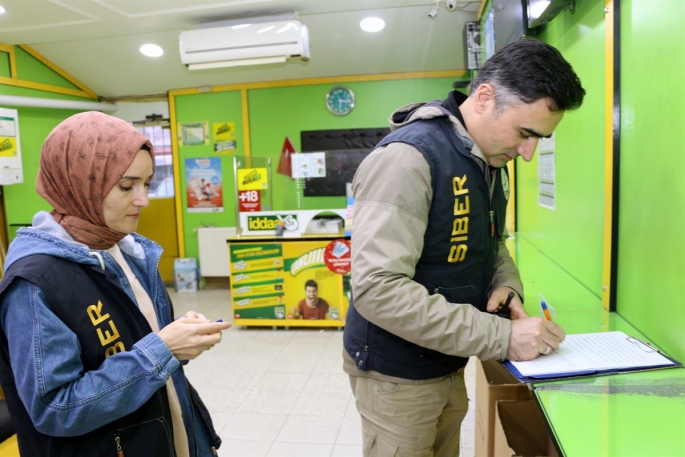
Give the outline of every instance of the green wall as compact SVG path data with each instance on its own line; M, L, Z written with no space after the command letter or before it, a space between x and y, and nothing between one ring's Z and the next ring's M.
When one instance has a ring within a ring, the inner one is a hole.
M685 68L680 53L685 43L685 30L682 26L682 19L685 15L685 3L681 0L621 0L621 18L622 28L620 205L619 210L618 310L621 315L679 361L685 362L685 301L685 270L683 266L684 249L678 240L682 237L685 224L685 182L678 157L681 153L678 148L685 143L685 84Z
M20 184L7 185L3 188L5 208L10 239L20 226L30 224L35 213L41 210L52 210L51 206L35 192L35 182L39 164L40 151L44 140L53 128L66 118L81 111L73 110L41 108L17 107L24 182ZM14 49L18 78L24 81L51 85L67 89L77 89L74 85L26 52L15 45ZM86 98L9 85L0 84L0 94L6 95L67 100L94 101ZM10 77L8 53L0 52L0 76ZM6 108L16 108L11 106L2 106Z
M53 85L70 89L81 90L76 86L70 82L25 51L17 46L14 47L15 55L15 59L17 70L17 78L24 80L28 80L39 83Z
M177 123L185 122L208 121L210 130L214 123L225 122L235 122L237 150L234 154L219 154L215 156L211 133L209 145L200 146L179 146L181 196L183 211L183 233L186 250L186 257L198 257L198 248L196 228L203 226L235 226L235 203L233 187L233 156L244 154L244 144L241 100L240 91L227 91L178 96L175 98ZM224 211L220 213L191 213L187 212L186 171L185 163L186 159L209 157L221 157L221 162L223 178L222 183Z
M251 157L271 157L272 183L272 201L274 210L345 208L345 197L303 197L295 181L286 176L275 173L286 135L290 138L296 150L300 151L300 132L304 130L320 130L387 127L390 114L396 109L408 103L444 98L450 91L455 78L424 78L367 82L353 82L341 84L355 92L355 107L349 115L337 116L326 110L325 101L327 91L340 84L321 84L251 89L247 91L249 117ZM176 96L175 101L177 122L206 121L210 122L231 121L236 122L238 148L235 154L222 155L224 199L224 213L188 213L185 190L185 159L193 157L214 157L213 146L192 146L179 148L181 175L184 239L187 257L197 257L198 253L196 228L210 223L216 226L235 226L233 156L244 154L244 140L242 136L241 105L240 90Z
M563 270L575 278L601 302L602 292L602 277L604 166L604 101L605 97L604 44L605 36L603 0L586 0L578 3L575 14L563 13L556 18L536 37L555 46L571 64L578 75L587 93L583 105L579 110L566 113L555 133L556 143L556 209L552 210L538 206L538 156L529 164L517 159L517 227L520 235L540 250ZM535 283L526 288L527 295L541 293L550 300L555 294L553 287L539 290Z
M683 250L678 247L677 240L685 223L685 183L672 151L685 140L682 124L685 114L684 66L675 52L685 43L685 32L680 25L680 19L685 16L685 1L623 0L620 4L621 42L620 100L621 104L618 276L616 287L617 313L670 355L685 362L685 341L682 337L685 320L685 306L680 302L685 293L682 264ZM577 1L575 14L564 12L538 31L537 38L556 46L576 70L587 92L585 102L579 110L566 114L556 132L556 210L539 207L537 199L537 157L529 164L517 161L517 261L523 277L529 314L538 314L540 294L563 311L560 321L571 333L589 322L601 322L604 212L605 154L605 43L604 0Z

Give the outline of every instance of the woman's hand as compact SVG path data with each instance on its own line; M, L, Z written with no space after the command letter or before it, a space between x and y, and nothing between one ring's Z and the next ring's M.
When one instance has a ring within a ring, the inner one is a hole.
M159 335L174 355L179 361L192 360L221 341L222 337L222 331L226 330L233 325L229 322L211 322L203 315L193 311L190 311L183 317L176 320L160 330Z

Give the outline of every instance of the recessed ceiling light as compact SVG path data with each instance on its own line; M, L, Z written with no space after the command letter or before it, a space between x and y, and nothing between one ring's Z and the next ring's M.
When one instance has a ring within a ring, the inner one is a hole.
M162 56L164 52L162 48L159 46L155 44L145 44L140 47L140 52L146 56L153 57L157 57Z
M367 17L360 22L360 26L364 31L369 32L377 32L381 30L385 27L385 23L382 19L375 17Z
M0 14L1 14L5 13L6 9L1 6L0 7Z

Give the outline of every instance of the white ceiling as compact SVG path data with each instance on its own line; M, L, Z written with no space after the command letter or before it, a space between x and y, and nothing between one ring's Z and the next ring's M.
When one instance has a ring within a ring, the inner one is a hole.
M464 21L474 21L482 0L458 0L456 11L449 11L443 0L436 18L430 19L427 13L436 5L434 0L0 0L6 12L0 15L0 44L27 44L102 97L118 97L164 93L168 90L213 85L302 78L400 72L464 69L462 37ZM198 24L235 18L278 14L294 11L310 31L311 59L307 62L292 59L286 63L212 70L190 71L181 63L178 48L179 33ZM374 34L363 32L359 26L360 20L371 15L380 17L386 21L386 29ZM156 43L166 51L162 57L151 58L141 55L138 48L145 43Z

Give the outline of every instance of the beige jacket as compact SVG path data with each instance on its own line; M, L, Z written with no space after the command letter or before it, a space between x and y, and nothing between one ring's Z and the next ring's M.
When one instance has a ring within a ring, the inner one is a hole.
M482 359L505 359L511 331L511 321L480 311L469 303L451 304L440 294L430 295L423 286L413 281L416 265L421 255L432 197L431 175L429 165L417 149L404 143L391 143L372 152L358 168L353 182L354 208L352 247L352 288L355 308L365 319L410 342L446 354L465 357L476 356ZM518 271L502 238L492 287L509 286L523 298L522 287ZM457 134L482 166L483 173L490 173L482 154L459 121L451 114L449 118ZM357 369L351 357L344 351L344 371L352 375L407 382L373 372L365 372ZM410 119L444 116L443 112L435 107L420 108ZM494 182L493 176L486 176L487 182ZM413 109L418 105L411 105L402 109Z

